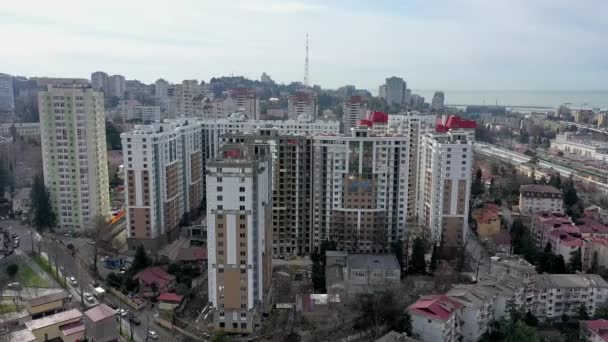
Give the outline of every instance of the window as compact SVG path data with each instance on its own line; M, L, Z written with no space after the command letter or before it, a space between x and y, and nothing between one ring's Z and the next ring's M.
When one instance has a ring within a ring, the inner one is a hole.
M239 210L245 210L245 206L241 205L239 208Z
M222 201L223 200L223 196L217 196L217 201Z
M245 196L240 196L239 199L240 202L244 202L245 200Z
M220 186L218 186L216 190L218 191L216 192L222 192L223 190L224 189Z
M222 182L222 177L217 177L217 182L220 183Z
M240 187L239 190L239 192L243 193L244 191L245 193L245 187Z

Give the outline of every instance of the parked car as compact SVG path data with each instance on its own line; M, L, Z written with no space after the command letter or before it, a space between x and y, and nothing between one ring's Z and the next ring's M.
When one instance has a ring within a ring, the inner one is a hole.
M78 284L78 282L75 277L69 277L69 281L72 286L77 286Z
M118 309L117 312L118 315L122 317L126 317L128 313L128 311L124 309Z
M19 282L12 282L14 283L9 283L7 286L8 288L13 290L17 290L17 291L21 289L21 286Z
M96 280L92 280L91 282L91 286L94 288L99 287L99 284Z
M85 300L86 301L90 303L94 302L94 297L89 293L84 293L83 296Z
M129 320L132 323L136 325L140 325L141 323L141 321L138 317L133 314L131 314Z
M158 334L154 331L153 330L149 330L148 332L148 336L153 339L155 340L159 338Z
M111 302L109 302L105 304L107 305L111 308L115 310L119 307L115 304Z

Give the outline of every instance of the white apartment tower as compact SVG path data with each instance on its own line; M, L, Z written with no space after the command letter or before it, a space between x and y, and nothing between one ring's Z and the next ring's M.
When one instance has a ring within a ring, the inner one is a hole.
M184 80L181 84L176 86L173 95L175 99L176 107L176 115L186 117L193 117L195 114L195 108L193 100L194 98L203 93L203 88L199 84L197 80Z
M314 196L313 247L318 248L323 240L337 241L339 250L368 253L377 253L386 251L391 242L403 239L406 231L406 219L408 198L407 183L409 171L408 162L408 142L407 137L386 134L387 114L375 113L365 125L352 129L350 136L314 136L314 167L313 190ZM375 126L380 126L376 131Z
M162 108L160 109L166 110L168 109L169 103L169 92L168 94L169 86L169 82L168 82L162 78L155 81L155 96L156 104Z
M368 102L360 96L352 96L345 100L343 104L343 123L344 131L345 135L350 135L350 129L357 126L357 121L364 119L366 117L368 108Z
M426 134L422 139L419 180L418 218L421 225L430 229L430 235L435 244L443 243L444 252L451 253L466 240L472 172L474 130L476 126L475 121L462 120L455 116L450 116L438 124L435 132Z
M109 214L109 197L107 155L105 129L105 116L103 94L85 86L75 86L69 87L57 87L49 86L47 91L41 91L38 96L44 179L50 193L53 207L57 215L59 227L69 230L81 230L92 229L98 215L105 217Z
M312 118L316 118L318 109L317 99L314 93L305 91L297 91L296 93L288 97L288 119L296 119L300 116L307 116Z
M228 95L223 104L223 108L225 115L237 112L243 113L250 119L258 120L260 116L260 107L259 100L255 92L255 90L246 88L236 88L229 91Z
M120 99L124 98L124 96L126 88L126 84L125 77L121 75L113 75L109 77L108 82L108 93L106 93L106 95L116 97Z
M401 78L394 76L386 79L385 88L385 98L388 104L392 106L393 105L402 105L406 102L405 96L407 85L405 81Z
M272 206L271 183L272 167L268 147L260 146L247 146L243 144L225 144L220 150L217 157L208 162L206 177L208 199L207 208L208 290L214 325L228 332L239 333L253 332L254 326L258 323L266 305L268 291L270 287L272 267L271 245L272 233Z
M436 91L434 94L431 104L431 109L435 111L440 111L444 109L444 103L445 97L444 92L440 91Z
M0 73L0 110L11 110L15 108L14 101L14 94L12 80L12 76L10 75Z
M126 212L129 248L133 249L142 244L149 250L156 250L164 243L174 240L179 233L179 223L191 213L199 210L203 196L202 126L193 119L176 119L149 125L136 126L134 131L121 134L124 161L126 204Z
M108 88L109 86L109 78L107 73L100 71L98 71L91 74L91 80L92 88L96 91L103 92L101 93L108 94L109 90Z

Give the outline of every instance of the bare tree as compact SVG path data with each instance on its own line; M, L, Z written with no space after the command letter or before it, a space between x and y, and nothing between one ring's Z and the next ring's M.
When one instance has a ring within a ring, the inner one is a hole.
M97 265L100 245L102 242L102 236L107 226L107 222L105 217L99 214L94 220L93 225L89 231L87 232L89 236L93 243L92 246L93 251L92 258L92 263L91 268L95 276L99 275Z

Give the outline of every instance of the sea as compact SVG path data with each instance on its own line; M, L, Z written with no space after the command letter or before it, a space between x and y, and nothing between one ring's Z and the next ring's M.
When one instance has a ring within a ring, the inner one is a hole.
M574 109L608 109L608 90L592 90L588 91L574 90L570 91L564 90L443 90L445 97L445 104L454 106L475 105L492 105L526 107L540 107L555 108L563 104L565 104ZM435 90L412 90L412 92L425 97L425 101L430 103L433 97Z

